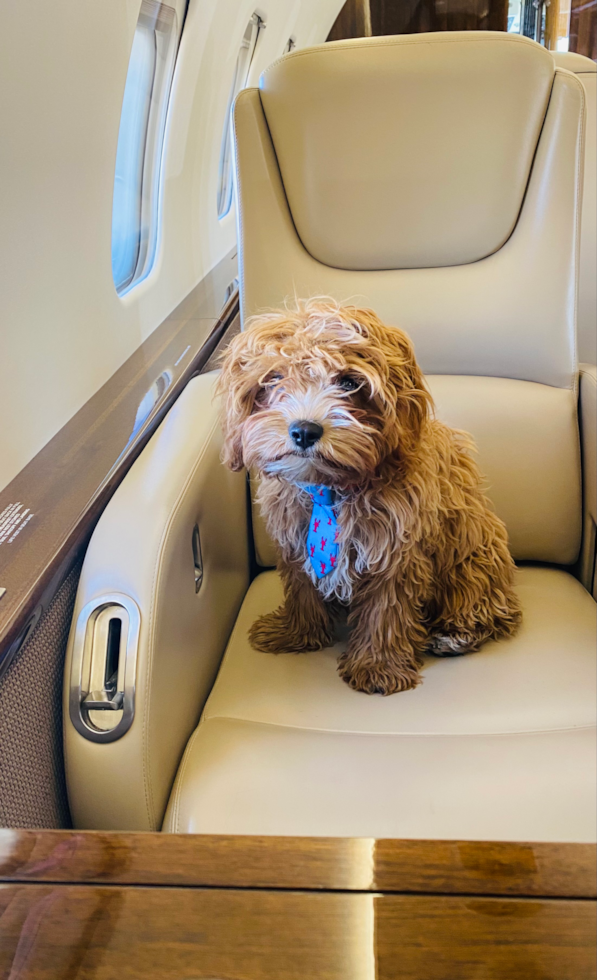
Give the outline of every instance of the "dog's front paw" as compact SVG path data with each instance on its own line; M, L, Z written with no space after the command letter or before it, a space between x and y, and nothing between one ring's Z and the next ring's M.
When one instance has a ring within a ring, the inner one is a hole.
M455 633L453 634L435 634L430 638L426 652L437 657L452 657L461 655L470 652L474 649L474 637L468 634Z
M426 652L437 657L453 657L477 651L481 645L491 637L492 633L491 628L479 625L476 629L464 630L459 631L447 628L431 636L428 641Z
M416 687L421 679L417 669L407 664L400 664L385 662L366 665L352 658L340 658L338 664L338 671L343 680L354 690L369 694L380 694L386 696Z
M296 653L320 650L331 645L332 641L331 630L321 625L311 623L307 626L302 627L288 616L286 608L282 607L276 611L260 617L252 626L249 631L249 639L252 646L259 651L276 654L283 653Z

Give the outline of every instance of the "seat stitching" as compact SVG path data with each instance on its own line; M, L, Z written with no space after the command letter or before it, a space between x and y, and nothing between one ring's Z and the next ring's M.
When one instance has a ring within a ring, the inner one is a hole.
M223 721L285 730L319 734L344 735L361 737L420 738L496 738L564 733L568 732L595 731L596 725L585 725L548 729L519 730L503 732L465 732L461 733L431 732L388 732L348 731L341 729L326 729L314 727L303 727L296 725L288 725L251 719L247 719L224 715L212 716L205 720L205 724L215 721ZM193 739L199 730L199 725L193 736Z
M478 43L479 39L475 37L461 37L436 38L430 39L429 35L425 35L425 41L409 37L397 40L395 36L379 38L375 40L369 39L359 39L359 43L333 46L328 43L300 50L279 58L261 73L261 78L263 78L283 61L294 60L306 56L316 56L324 52L334 53L384 46L408 46L416 44L445 44ZM500 36L488 36L483 38L483 43L515 43L529 45L528 39L524 39L519 35L509 35L507 42L504 34ZM556 70L554 62L554 75Z

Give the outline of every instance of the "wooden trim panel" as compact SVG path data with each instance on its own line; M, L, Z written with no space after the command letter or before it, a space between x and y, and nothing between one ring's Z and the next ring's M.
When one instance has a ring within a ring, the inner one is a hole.
M3 977L51 980L68 977L82 980L231 980L463 980L594 980L595 903L571 901L335 893L80 886L0 885L0 972Z
M569 36L569 50L593 59L597 59L597 0L571 0L571 6Z
M527 843L376 839L247 837L80 831L33 831L0 829L0 882L59 883L82 882L99 884L278 889L370 891L406 893L577 898L591 898L596 896L596 847L588 844Z
M597 904L586 899L595 893L595 847L576 844L531 844L401 840L231 837L127 833L2 830L0 834L0 926L0 976L50 980L69 976L82 980L214 980L226 977L247 980L481 980L594 980Z
M238 291L227 297L226 291L236 274L236 251L223 260L137 350L107 382L0 493L0 674L5 670L87 544L94 527L108 500L191 377L202 369L238 313Z
M355 37L451 31L474 30L506 31L507 26L508 0L470 0L466 4L453 0L405 0L399 4L394 0L346 0L326 40L332 41Z

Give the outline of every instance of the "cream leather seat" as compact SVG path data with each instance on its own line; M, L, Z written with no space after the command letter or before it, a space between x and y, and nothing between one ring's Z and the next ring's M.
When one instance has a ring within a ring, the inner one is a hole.
M578 360L593 364L597 362L597 151L597 64L589 58L570 52L553 53L555 65L575 73L584 86L586 104L585 150L580 260L578 315Z
M590 777L594 740L594 617L590 599L580 583L564 572L532 567L521 571L519 589L525 607L525 627L511 644L489 644L480 656L447 661L427 658L423 686L399 699L357 695L339 681L335 668L336 649L303 656L272 657L250 649L245 635L253 619L281 603L282 591L276 572L260 574L249 590L203 718L187 749L170 805L166 828L175 831L234 833L534 840L591 839L594 833L593 781Z
M595 455L590 426L596 389L583 380L583 474L580 467L575 319L578 217L582 158L583 88L573 74L555 70L551 55L527 39L504 34L451 33L341 42L289 55L265 72L258 90L243 91L235 108L240 225L241 295L244 317L293 295L325 293L366 303L411 334L442 419L473 432L494 505L508 526L512 551L521 564L518 585L524 608L523 628L512 641L488 644L478 654L444 661L428 658L420 688L385 699L352 692L334 671L337 649L299 656L274 657L251 650L246 635L253 618L281 602L275 555L259 513L246 507L244 479L216 463L221 440L210 375L191 382L108 506L90 543L81 580L66 670L65 737L69 793L76 826L149 829L163 830L189 832L585 841L595 839L595 603L589 592L594 575ZM140 612L134 715L129 729L113 742L85 734L77 715L77 658L89 608L114 600L114 593L131 597ZM247 544L252 541L258 573L250 584ZM197 588L197 535L201 543L203 576Z

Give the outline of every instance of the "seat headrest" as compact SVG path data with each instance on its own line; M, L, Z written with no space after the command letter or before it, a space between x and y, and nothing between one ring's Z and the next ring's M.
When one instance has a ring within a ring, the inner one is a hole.
M303 246L319 262L337 268L355 270L405 269L459 265L474 262L498 250L511 234L518 219L556 70L550 52L524 37L495 32L445 32L336 42L292 53L272 65L260 78L260 94L292 216Z
M597 73L597 65L592 59L574 52L551 52L556 66L575 73L586 74Z

